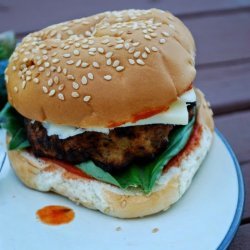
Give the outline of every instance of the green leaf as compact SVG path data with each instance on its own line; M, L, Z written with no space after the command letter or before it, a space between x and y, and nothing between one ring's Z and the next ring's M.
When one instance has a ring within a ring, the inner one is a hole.
M104 182L109 183L114 185L125 189L130 188L141 188L144 193L150 193L155 184L157 180L161 175L164 168L168 162L182 150L185 146L192 132L195 119L195 115L190 122L185 126L180 126L174 129L174 131L170 134L168 146L166 150L159 156L151 162L147 164L141 165L132 164L127 170L120 174L111 174L103 170L94 164L93 162L83 163L78 166L79 168L89 175L95 178Z
M24 128L23 119L13 107L8 103L7 103L0 113L0 124L1 128L3 128L7 130L7 131L11 136L11 140L9 144L9 149L12 150L22 149L30 146L29 142L28 142L26 134Z
M95 165L92 161L89 161L78 165L76 166L87 174L93 177L98 180L115 185L116 186L120 187L120 185L117 181L112 175L100 168Z
M0 60L7 59L8 59L14 50L16 45L16 40L14 32L10 31L6 31L8 32L1 33L0 36Z

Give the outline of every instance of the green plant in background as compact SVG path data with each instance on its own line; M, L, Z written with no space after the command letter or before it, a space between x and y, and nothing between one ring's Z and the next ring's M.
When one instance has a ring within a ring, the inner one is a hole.
M6 89L5 85L4 72L8 64L8 59L14 50L16 45L16 41L15 34L11 31L7 31L9 32L0 33L0 110L1 110L7 101L7 96Z

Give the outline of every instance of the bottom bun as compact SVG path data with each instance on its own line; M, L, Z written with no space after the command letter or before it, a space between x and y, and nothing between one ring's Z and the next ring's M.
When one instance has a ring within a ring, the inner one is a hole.
M8 151L9 159L14 170L23 183L29 187L43 192L51 191L67 197L71 200L88 208L95 209L112 216L123 218L132 218L141 217L160 212L166 210L182 196L189 186L197 170L208 152L212 142L213 134L213 122L212 113L207 104L202 93L198 89L196 91L198 102L198 113L194 131L187 145L181 153L171 161L157 182L151 193L147 195L135 189L131 190L123 190L115 186L92 179L85 178L68 171L53 161L45 160L37 158L27 151ZM199 131L198 135L195 131Z

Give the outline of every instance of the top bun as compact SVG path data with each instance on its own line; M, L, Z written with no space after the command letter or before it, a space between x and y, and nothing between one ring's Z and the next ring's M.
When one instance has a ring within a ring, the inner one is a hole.
M152 8L151 10L132 10L107 12L50 26L40 31L29 34L17 47L10 59L9 65L6 71L6 78L9 101L19 113L32 120L43 121L85 128L92 127L112 127L130 121L141 115L147 116L166 110L173 101L190 87L195 77L196 72L194 66L195 45L191 34L184 24L170 13Z

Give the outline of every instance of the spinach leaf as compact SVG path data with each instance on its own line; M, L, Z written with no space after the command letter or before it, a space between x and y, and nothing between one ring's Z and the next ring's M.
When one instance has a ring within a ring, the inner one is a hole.
M100 168L95 165L92 161L88 161L81 164L77 165L78 168L82 170L87 174L90 176L91 176L98 180L115 185L116 186L121 187L119 183L112 175Z
M104 182L109 183L122 188L126 189L132 187L137 188L141 188L143 192L147 194L151 192L153 187L155 183L162 173L163 170L167 163L182 150L185 146L192 132L195 120L195 115L188 124L184 126L180 126L177 128L170 134L168 147L164 152L151 162L147 164L141 165L134 164L130 166L127 170L122 173L118 174L112 174L108 173L97 166L93 162L83 163L77 166L87 174L95 178Z
M0 111L3 108L7 101L7 95L5 83L4 74L5 70L7 66L8 62L7 60L2 60L4 61L0 61Z
M8 31L0 34L0 60L8 59L14 50L16 45L16 40L14 32L10 31Z
M22 149L30 146L30 145L27 139L24 128L23 119L19 113L8 103L7 103L0 113L0 127L6 129L9 134L10 132L11 138L11 140L9 144L9 149L12 150Z

